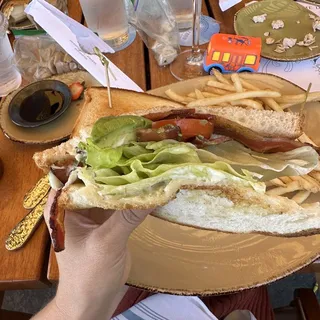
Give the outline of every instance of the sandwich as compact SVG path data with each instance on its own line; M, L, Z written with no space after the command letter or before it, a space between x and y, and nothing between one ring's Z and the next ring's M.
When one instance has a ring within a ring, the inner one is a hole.
M105 88L90 88L86 90L84 106L75 126L70 140L58 146L35 154L34 159L38 167L49 174L51 186L58 190L51 212L50 224L52 231L52 238L55 250L60 251L64 249L64 234L63 219L65 210L76 210L96 207L115 210L155 208L153 215L172 222L195 227L227 232L244 233L254 232L285 236L293 236L313 234L320 231L320 209L317 205L301 206L294 201L285 197L266 194L266 182L284 176L298 176L307 174L318 167L318 150L313 146L296 140L302 133L302 119L300 115L287 112L283 113L267 110L253 110L236 107L200 107L190 108L167 99L126 90L112 89L112 109L108 104L108 94Z

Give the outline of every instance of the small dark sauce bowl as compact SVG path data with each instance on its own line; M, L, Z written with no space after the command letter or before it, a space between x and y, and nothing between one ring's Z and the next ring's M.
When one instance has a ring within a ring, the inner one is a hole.
M55 80L43 80L36 82L29 85L20 90L13 98L9 105L8 113L12 122L21 127L32 128L41 126L53 121L63 114L71 104L71 93L68 86L63 82ZM62 102L60 107L52 113L52 107L48 98L45 92L55 92L50 95L58 94ZM42 113L42 116L38 119L31 120L31 111L27 118L22 115L27 114L25 108L29 108L33 107L32 103L34 103L34 111L38 113ZM30 103L26 103L27 100Z

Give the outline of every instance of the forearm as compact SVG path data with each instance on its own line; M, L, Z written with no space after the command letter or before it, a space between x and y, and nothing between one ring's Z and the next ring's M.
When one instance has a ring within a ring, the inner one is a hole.
M59 309L56 304L55 297L52 301L47 304L45 308L44 308L33 317L32 316L32 320L62 320L66 319L66 315L60 310Z

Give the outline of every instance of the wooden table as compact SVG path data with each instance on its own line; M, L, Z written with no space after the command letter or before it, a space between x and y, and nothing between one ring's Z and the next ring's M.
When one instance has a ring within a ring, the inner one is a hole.
M52 282L58 281L58 270L54 254L50 252L49 235L43 223L32 238L23 249L16 252L10 252L5 249L4 244L7 235L17 222L22 219L27 212L22 206L22 200L25 194L36 182L42 176L42 172L37 169L32 159L34 152L42 150L44 146L32 146L15 143L9 140L0 133L0 156L3 160L5 172L3 177L0 181L0 192L1 196L0 207L0 259L0 290L28 288L41 288L49 285L48 279ZM126 49L110 56L109 57L115 64L144 90L155 88L177 81L170 73L169 68L159 68L152 54L145 47L138 34L135 41ZM233 19L235 12L241 8L244 2L250 2L246 0L222 14L217 0L203 1L203 13L213 16L221 23L221 32L233 33ZM69 13L71 17L80 22L84 21L78 0L69 0Z

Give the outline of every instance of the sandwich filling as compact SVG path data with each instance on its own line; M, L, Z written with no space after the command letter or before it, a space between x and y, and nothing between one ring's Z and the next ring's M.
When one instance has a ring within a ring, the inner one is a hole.
M162 193L175 193L182 187L187 185L202 186L210 186L230 180L237 185L249 188L258 193L265 193L265 182L280 176L304 175L313 170L318 165L318 154L311 146L285 138L266 138L260 136L253 131L231 121L206 114L198 114L192 109L150 114L143 117L130 115L100 118L93 126L90 137L78 144L75 159L63 167L68 170L62 170L56 166L52 166L51 183L58 188L66 188L75 183L82 185L81 195L93 194L101 199L114 199L120 203L129 199L133 202L136 197ZM51 227L59 239L52 237L56 251L63 250L63 219L58 217L59 210L51 210Z

